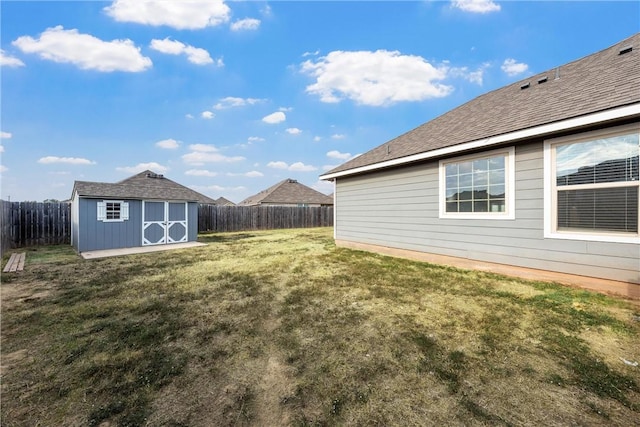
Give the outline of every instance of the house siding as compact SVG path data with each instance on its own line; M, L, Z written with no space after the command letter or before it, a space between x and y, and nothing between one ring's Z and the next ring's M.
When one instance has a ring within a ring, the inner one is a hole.
M480 220L439 218L439 173L437 160L358 176L338 178L336 182L336 209L335 235L337 240L369 244L488 262L636 283L640 283L639 262L640 246L632 243L615 243L551 239L544 239L544 189L543 140L536 140L515 146L515 219Z
M138 200L122 200L129 203L129 219L121 222L103 222L97 220L97 203L104 199L98 199L80 198L77 204L79 218L77 230L80 237L77 248L78 252L82 252L94 250L113 249L141 246L142 237L142 202Z

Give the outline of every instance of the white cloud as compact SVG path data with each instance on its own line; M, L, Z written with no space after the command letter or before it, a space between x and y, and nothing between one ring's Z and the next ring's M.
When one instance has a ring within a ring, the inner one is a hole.
M283 112L279 111L268 115L262 118L263 122L271 124L275 124L280 123L286 120L286 116Z
M271 5L266 4L261 10L261 14L266 17L268 17L272 16L272 10L270 6Z
M259 28L261 21L257 19L251 18L247 18L238 20L232 23L230 27L232 31L255 30Z
M351 153L342 153L336 150L333 150L326 153L327 157L335 159L344 160L351 158Z
M314 142L318 142L323 139L319 136L315 136L313 139Z
M210 26L216 26L228 22L230 15L230 8L221 0L199 1L131 0L116 0L109 6L103 9L106 13L117 21L124 22L132 22L146 25L157 26L165 25L177 29L200 29Z
M244 191L247 189L243 186L233 187L225 187L217 185L203 186L194 185L189 187L200 192L211 191L219 193L222 192L235 192Z
M20 67L26 65L20 59L7 55L4 50L0 49L0 66L15 67Z
M314 189L316 189L315 190L325 194L331 194L334 190L334 186L333 182L328 181L318 180L315 184L310 187Z
M185 116L185 118L189 119L193 119L195 117L192 114L188 113Z
M296 162L290 165L285 162L281 161L276 161L274 162L270 162L266 165L271 168L278 169L300 172L314 171L318 169L311 165L306 165L301 162Z
M307 171L312 171L317 170L317 168L311 165L305 165L305 164L301 162L297 162L292 164L288 167L288 170L293 171L302 171L300 172Z
M173 139L164 139L166 140L162 140L155 143L155 146L164 149L176 149L180 147L181 142L177 141Z
M493 1L491 0L452 0L451 3L454 8L457 8L466 12L477 13L485 13L496 12L501 10L501 6Z
M331 138L336 140L345 139L346 137L346 135L342 134L335 134L331 135Z
M0 131L0 139L8 139L12 138L12 133L3 131Z
M214 177L218 175L218 173L216 172L212 172L207 170L195 169L190 169L192 170L187 170L184 175L193 176L210 177Z
M485 63L476 70L474 71L469 71L468 67L453 67L449 69L449 75L452 77L460 77L472 83L475 83L479 85L483 85L483 80L484 72L490 65L487 63Z
M206 65L214 62L209 53L204 49L191 46L176 40L170 40L168 37L162 40L158 39L153 39L150 44L150 48L166 54L177 55L183 54L187 56L188 61L197 65Z
M197 165L202 165L206 163L230 163L245 160L245 158L241 156L227 156L220 153L218 148L212 145L200 144L193 144L189 146L191 152L182 156L183 161L188 164Z
M262 173L256 170L244 173L227 173L226 175L230 177L237 177L239 176L253 178L258 177L262 177L265 175Z
M68 157L47 156L39 159L37 163L46 164L53 164L60 163L76 165L89 165L97 163L95 162L84 158Z
M524 63L518 63L514 58L508 58L502 63L501 69L509 76L514 76L520 74L528 70L528 65Z
M148 170L150 170L156 173L165 174L168 170L168 168L156 162L150 162L146 163L140 163L134 166L120 167L116 167L116 171L129 173L130 174L136 174Z
M279 107L278 111L284 112L288 112L293 111L293 107Z
M150 58L142 56L139 50L130 39L106 41L101 40L91 35L79 33L77 29L66 30L61 26L46 29L37 40L27 35L20 37L11 43L26 53L36 53L42 58L61 63L70 63L86 70L95 70L103 72L123 71L128 72L141 72L153 66Z
M297 135L299 134L303 131L297 128L287 128L285 131L290 134L293 135Z
M4 153L5 149L4 146L0 145L0 153Z
M253 142L264 142L265 140L265 139L261 137L252 136L248 138L248 142L252 143Z
M201 117L205 119L211 119L215 117L215 115L213 112L209 111L204 111L201 113Z
M224 98L220 99L218 103L213 106L214 109L219 110L250 105L254 105L265 101L263 99L251 98L229 97Z
M190 146L189 144L189 149L193 151L204 152L218 152L219 150L218 148L212 145L206 144L191 144Z
M0 165L0 173L4 173L8 171L9 169L3 165Z
M302 54L302 57L316 56L319 55L320 51L319 50L315 50L317 51L311 52L307 51Z
M374 52L370 51L334 51L316 61L308 60L301 64L301 71L316 78L316 82L306 87L306 91L311 94L319 95L322 102L335 103L347 98L361 105L380 106L406 101L420 101L431 98L445 97L452 92L453 87L437 82L447 77L447 67L436 68L422 57L410 55L403 55L396 51L379 50Z
M277 161L273 162L274 161L267 163L267 167L273 168L276 169L281 169L285 170L288 168L288 164L285 162L281 161Z

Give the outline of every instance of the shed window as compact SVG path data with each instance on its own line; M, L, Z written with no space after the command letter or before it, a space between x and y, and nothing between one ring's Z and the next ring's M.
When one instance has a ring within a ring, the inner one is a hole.
M611 130L594 132L546 142L548 162L550 208L547 213L549 217L549 237L623 241L627 238L638 237L640 177L639 172L640 135L638 127L624 127Z
M457 158L440 162L440 218L485 218L489 219L508 218L513 218L513 197L511 193L513 188L513 164L514 152L513 147L505 150L497 150L476 155Z
M105 222L116 222L128 220L129 214L129 206L127 202L119 201L103 201L97 203L97 220Z

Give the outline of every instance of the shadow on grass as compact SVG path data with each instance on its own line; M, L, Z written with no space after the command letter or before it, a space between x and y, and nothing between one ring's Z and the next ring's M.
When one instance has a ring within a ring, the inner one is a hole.
M198 241L202 243L212 243L235 242L241 240L252 238L257 236L255 234L247 233L204 233L198 235Z

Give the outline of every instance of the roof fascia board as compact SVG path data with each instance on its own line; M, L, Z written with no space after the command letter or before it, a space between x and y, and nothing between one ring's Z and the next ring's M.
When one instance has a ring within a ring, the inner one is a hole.
M479 148L489 147L499 144L539 136L612 120L625 118L640 114L640 102L629 105L556 122L516 131L505 134L429 151L347 170L319 176L320 180L329 180L337 178L406 164L414 162Z

